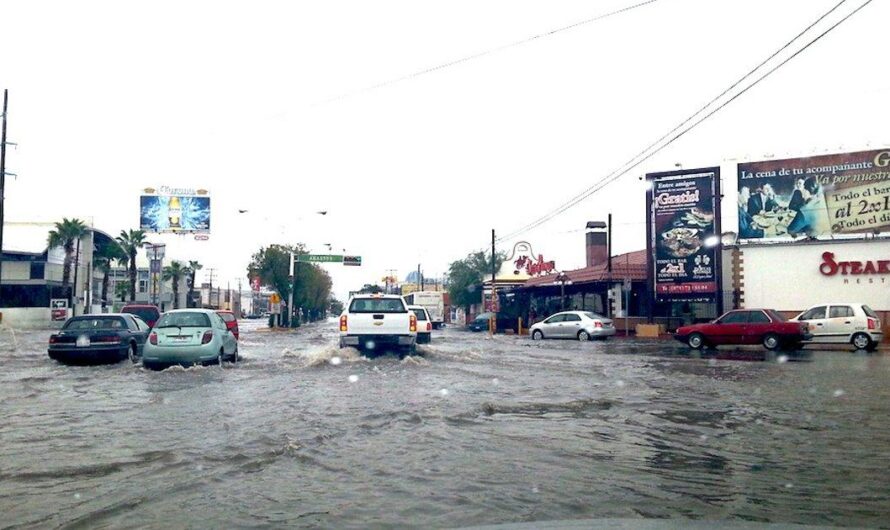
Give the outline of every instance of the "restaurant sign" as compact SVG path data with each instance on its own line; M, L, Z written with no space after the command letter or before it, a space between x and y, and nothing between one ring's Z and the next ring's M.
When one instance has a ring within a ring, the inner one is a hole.
M719 209L718 199L719 167L652 174L647 175L651 188L647 198L649 217L647 226L649 264L652 272L656 300L660 302L683 301L715 301L719 291L718 275L720 259L715 236L720 234Z

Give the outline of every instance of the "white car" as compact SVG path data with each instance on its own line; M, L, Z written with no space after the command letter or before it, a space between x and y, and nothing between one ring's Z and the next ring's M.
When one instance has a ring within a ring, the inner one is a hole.
M429 313L424 306L408 305L409 310L413 311L417 318L417 344L427 344L431 342L431 332L434 327Z
M340 348L351 346L364 351L383 354L391 350L399 350L399 353L414 354L417 337L417 317L408 307L403 298L397 295L363 294L352 297L339 319L340 341Z
M569 311L555 314L543 321L532 325L529 331L533 340L540 340L546 338L565 338L586 341L596 338L605 339L616 334L616 330L611 320L595 313L588 311Z
M811 307L791 320L801 322L806 322L813 337L808 343L822 343L851 344L857 349L874 350L883 339L883 334L879 317L873 310L866 305L857 303L830 303Z

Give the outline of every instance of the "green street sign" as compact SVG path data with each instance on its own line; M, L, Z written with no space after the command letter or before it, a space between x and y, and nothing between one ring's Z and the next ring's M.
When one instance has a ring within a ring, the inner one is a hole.
M306 263L342 263L345 258L341 255L323 255L305 254L297 255L297 262Z
M362 260L361 256L343 256L343 266L361 266L361 262Z

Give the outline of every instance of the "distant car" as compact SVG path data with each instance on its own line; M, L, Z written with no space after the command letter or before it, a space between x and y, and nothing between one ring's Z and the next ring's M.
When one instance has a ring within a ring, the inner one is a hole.
M417 317L408 307L403 298L397 295L371 294L359 294L352 298L339 318L340 348L351 346L369 352L384 353L390 348L400 349L399 355L415 353L417 335Z
M529 331L533 340L556 338L571 339L586 341L593 339L605 339L616 334L616 330L612 320L598 314L588 311L568 311L553 315L546 319L531 326Z
M429 314L425 307L413 305L409 305L407 308L415 313L417 320L417 344L427 344L431 342L431 332L433 328L433 324Z
M146 323L132 314L115 314L85 315L71 318L65 323L60 331L49 337L48 354L50 358L66 364L100 364L115 363L128 358L135 363L141 358L150 329Z
M224 360L238 362L238 345L236 339L223 320L215 311L202 309L182 309L167 312L163 314L151 332L143 354L143 366L152 369L161 368L172 365L186 365L219 363L221 367Z
M813 306L790 320L807 323L812 337L808 342L817 343L851 344L857 349L873 351L883 339L883 334L879 317L869 306L857 303L845 303L837 304L833 303Z
M129 304L124 306L121 310L122 313L127 313L135 315L144 321L150 327L154 327L161 314L157 306L149 304Z
M745 309L729 311L712 322L680 327L674 336L678 341L687 343L693 349L722 345L753 345L760 344L770 351L784 347L789 348L798 348L802 342L812 337L806 323L788 321L773 309Z
M221 316L227 327L233 334L236 340L239 340L239 334L238 321L234 313L234 312L226 310L218 310L217 313Z
M466 325L466 329L474 332L489 331L489 321L493 313L485 312L478 315ZM502 331L508 329L512 329L516 332L518 323L516 319L500 316L496 318L496 331Z

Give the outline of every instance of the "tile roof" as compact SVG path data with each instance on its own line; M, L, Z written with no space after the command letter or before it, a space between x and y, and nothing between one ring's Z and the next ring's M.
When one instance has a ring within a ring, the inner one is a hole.
M647 254L645 250L641 250L612 257L612 267L611 278L615 281L620 281L626 278L636 281L645 281L647 277ZM609 280L610 274L607 269L607 262L590 267L573 270L563 271L574 284L600 282ZM523 286L524 288L554 285L556 274L550 274L529 279Z

